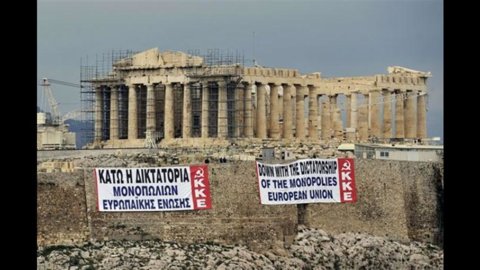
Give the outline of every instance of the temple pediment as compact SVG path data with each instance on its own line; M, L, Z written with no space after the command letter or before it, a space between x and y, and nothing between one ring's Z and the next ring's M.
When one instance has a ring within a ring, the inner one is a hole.
M412 69L399 66L389 66L387 69L388 73L391 74L401 73L402 74L408 73L421 76L424 77L431 77L431 72L426 72L415 70Z

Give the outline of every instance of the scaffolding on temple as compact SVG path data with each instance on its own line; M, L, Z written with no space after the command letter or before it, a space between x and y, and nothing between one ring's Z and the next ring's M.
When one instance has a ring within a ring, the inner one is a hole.
M94 142L94 126L95 104L95 90L93 85L93 81L103 80L107 82L117 80L112 72L113 64L120 59L129 58L135 53L131 50L112 50L95 56L94 60L87 56L80 59L80 80L81 90L80 94L82 118L81 120L83 123L80 133L82 140L82 146ZM127 124L127 118L128 112L126 106L119 106L119 138L126 138L128 129ZM107 97L109 97L108 93L109 89L102 89L103 100L102 105L104 113L102 117L104 123L109 123L110 103ZM126 89L120 88L119 93L120 99L129 98L125 96ZM103 127L104 140L108 137L109 133L107 124Z
M117 81L117 74L113 71L116 62L122 59L130 60L135 52L131 50L112 50L92 57L82 57L80 65L80 77L81 91L80 95L82 118L83 124L79 134L82 139L82 146L88 145L92 146L95 140L105 141L110 139L110 122L111 104L110 100L112 88L108 85L119 85L118 92L118 139L128 139L128 87ZM209 49L202 53L197 49L186 52L191 56L203 57L203 62L201 66L195 64L195 57L188 57L193 61L185 73L189 77L200 80L191 85L190 95L192 104L191 137L201 137L201 118L202 110L201 106L203 90L199 81L222 77L227 83L227 94L224 105L227 110L226 121L220 121L228 126L222 128L230 138L238 137L244 134L244 121L235 121L239 116L246 113L244 106L235 106L244 95L239 95L236 91L243 91L243 86L240 82L241 69L245 64L245 56L238 50L231 50ZM155 85L154 105L156 109L154 134L146 135L146 122L147 90L145 86L138 86L137 91L137 137L146 139L147 147L154 147L159 138L164 138L164 100L165 90L163 85ZM183 125L183 90L180 84L175 84L173 91L175 103L173 104L174 114L173 124L174 132L174 138L181 138ZM209 83L209 107L208 111L209 117L209 137L216 137L218 125L218 85ZM98 119L102 122L101 137L95 139L95 127L96 95L96 91L101 91L100 97L102 115ZM102 89L95 89L99 83L103 84Z
M207 66L235 65L245 66L245 61L244 54L238 50L232 51L234 50L221 50L217 48L212 49L207 49L206 53L202 53L197 49L191 49L186 51L190 55L202 57L204 60L204 65Z

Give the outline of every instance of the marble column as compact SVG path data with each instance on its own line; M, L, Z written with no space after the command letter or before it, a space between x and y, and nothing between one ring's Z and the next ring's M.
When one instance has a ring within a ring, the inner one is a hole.
M407 91L407 97L405 105L405 123L404 121L405 127L405 137L411 139L412 139L416 138L417 134L416 127L417 129L416 114L416 109L415 104L417 96L417 94L412 91Z
M258 84L257 87L257 119L256 117L257 123L257 137L262 139L267 138L266 114L266 85L264 84Z
M318 107L317 100L317 91L316 87L312 86L308 86L309 94L309 122L308 124L309 138L316 140L318 139L318 134L317 129L318 129L317 108Z
M358 97L356 92L352 92L354 93L351 93L350 113L351 114L350 121L350 127L353 128L357 129L358 127Z
M361 106L359 110L359 120L358 118L359 133L358 131L360 141L364 141L368 140L368 114L369 100L369 96L368 94L364 94L364 102Z
M208 82L203 82L202 85L202 102L201 129L201 137L204 138L208 138L209 130L209 101L209 86Z
M253 133L252 104L252 92L253 84L250 83L245 86L245 113L244 117L245 129L245 137L249 138L253 137Z
M289 140L293 138L293 134L292 125L293 121L292 100L291 102L292 89L294 89L294 85L288 85L284 84L283 87L283 138L288 139L290 139Z
M113 85L112 87L111 85L110 109L111 113L110 114L110 140L117 140L119 139L118 114L118 86Z
M324 101L323 103L321 121L321 139L325 141L330 139L331 137L331 128L332 126L330 109L331 105L329 101Z
M330 109L330 117L331 129L334 129L335 125L335 112L337 108L337 94L332 94L334 95L329 95Z
M322 119L323 110L322 95L318 94L320 95L317 95L317 128L318 138L321 139L321 135Z
M334 95L329 95L330 107L330 132L329 130L330 136L336 137L337 134L336 130L337 125L338 127L337 121L338 121L336 112L338 107L337 101L338 95L339 94L332 94Z
M422 92L419 92L418 96L417 105L417 138L418 138L422 139L427 138L426 117L426 93Z
M130 84L132 85L128 85L129 90L128 91L128 139L130 140L139 138L138 137L138 132L137 111L137 96L136 85L134 84Z
M218 87L218 107L217 134L218 138L227 138L228 132L228 126L227 105L227 91L226 82L224 81L217 81Z
M304 98L306 90L306 86L303 86L299 85L301 86L296 86L296 134L296 138L302 139L305 138L305 125L304 104Z
M235 89L235 137L243 137L244 135L244 91L243 84L239 83L238 83Z
M346 127L351 127L351 93L347 93L345 96L346 102L346 107L345 105L346 113Z
M183 118L182 127L183 125L182 136L184 138L190 138L191 136L192 121L191 100L191 89L190 85L187 81L184 85L183 100Z
M96 142L100 142L102 139L103 131L102 133L103 123L103 87L101 86L97 86L99 87L95 87L95 98L96 96L95 103L95 127L94 138Z
M174 103L173 90L173 86L171 83L167 83L166 85L165 83L165 97L164 118L164 138L168 140L169 139L173 139L174 137Z
M279 120L279 114L278 97L278 93L280 86L280 85L271 84L270 87L270 137L274 139L280 139Z
M383 92L383 137L384 139L388 139L392 137L392 122L391 115L392 117L391 95L390 91L387 90Z
M283 138L283 132L284 118L283 99L284 92L283 85L280 84L278 92L278 100L277 98L279 117L279 138ZM281 118L281 122L280 120Z
M395 137L398 138L405 138L404 127L404 93L396 90L395 95L395 100L396 104L395 109Z
M342 140L343 138L343 122L341 118L341 113L339 108L336 108L334 118L334 127L333 125L334 130L334 134L335 138Z
M156 129L156 114L155 97L154 86L153 84L149 84L147 85L146 110L146 131L149 136L153 136L154 133Z
M379 101L380 90L373 90L369 92L370 96L371 105L370 110L371 108L370 115L370 127L371 127L370 131L370 135L374 136L377 138L381 137L380 136L380 122L379 118L380 114L380 106L382 105Z

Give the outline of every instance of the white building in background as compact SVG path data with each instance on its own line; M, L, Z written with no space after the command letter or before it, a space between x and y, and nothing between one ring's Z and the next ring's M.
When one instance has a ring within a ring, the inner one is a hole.
M50 116L48 113L40 112L37 115L37 150L48 150L71 149L76 149L76 133L68 131L68 125L62 123L60 124L53 124Z
M354 151L356 158L372 159L395 160L418 161L443 161L443 145L406 145L384 144L355 144Z

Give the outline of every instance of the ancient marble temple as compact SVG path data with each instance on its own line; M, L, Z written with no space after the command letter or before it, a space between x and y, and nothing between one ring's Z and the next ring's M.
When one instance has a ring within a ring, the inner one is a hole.
M301 74L297 69L254 66L248 67L240 64L222 65L207 65L201 57L173 51L162 52L154 48L114 62L110 75L90 80L95 96L95 120L94 143L103 147L154 147L159 144L185 141L204 144L224 140L258 139L283 141L318 142L335 139L342 141L359 142L371 140L388 141L392 139L411 140L427 138L426 115L427 79L432 74L396 66L388 67L387 73L367 76L323 78L319 72Z

